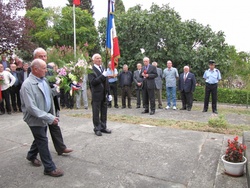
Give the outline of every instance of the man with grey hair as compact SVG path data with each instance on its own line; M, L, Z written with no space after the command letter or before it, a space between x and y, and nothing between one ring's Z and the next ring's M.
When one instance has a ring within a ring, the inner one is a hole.
M179 91L180 91L182 103L182 108L179 110L186 110L191 111L193 103L193 92L195 91L196 83L195 75L188 70L190 70L189 66L184 66L183 71L184 69L184 73L180 74L179 82L178 87Z
M122 108L126 108L126 98L127 96L128 104L128 108L132 109L131 100L131 88L133 80L133 76L131 71L128 70L128 65L126 64L123 65L123 70L120 74L119 77L119 81L122 92Z
M107 102L112 100L112 96L110 94L108 80L108 74L104 67L102 65L102 59L100 54L94 54L92 58L94 64L92 68L93 70L89 75L88 73L88 78L92 96L92 114L93 112L92 118L93 116L94 131L97 136L102 136L102 133L111 134L111 130L107 129Z
M150 65L150 59L147 57L146 56L143 60L144 65L141 72L141 76L143 79L143 99L145 107L145 110L141 113L146 114L144 113L149 113L149 100L150 102L150 108L151 110L150 115L154 115L155 113L155 91L154 93L155 85L155 79L157 76L157 71L155 66Z
M141 95L143 94L142 89L143 83L143 79L140 75L141 73L142 65L143 64L139 63L137 65L137 69L138 70L134 71L133 78L133 80L135 84L136 95L137 99L137 107L135 108L140 108L141 106ZM142 97L143 99L143 96ZM144 107L144 104L143 105Z
M48 124L52 126L58 126L59 118L55 114L55 108L53 100L53 97L56 93L55 87L53 91L49 85L45 78L47 67L46 62L40 59L34 59L31 65L31 71L30 75L24 82L22 86L20 91L22 106L22 110L24 115L23 120L27 123L30 128L34 138L34 140L29 151L27 155L27 159L31 162L33 166L41 166L41 161L44 166L44 175L48 175L54 177L58 177L64 175L63 170L57 169L53 161L48 147L48 143L47 130ZM40 162L37 158L38 152L40 156L41 160Z
M163 74L162 69L157 67L158 65L158 63L157 62L153 62L152 65L156 67L157 71L157 75L158 75L155 79L155 89L156 95L158 99L158 108L161 109L162 109L162 82Z

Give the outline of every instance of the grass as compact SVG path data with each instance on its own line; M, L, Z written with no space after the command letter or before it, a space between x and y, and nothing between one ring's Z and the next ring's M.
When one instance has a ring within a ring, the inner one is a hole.
M168 127L178 129L191 130L205 132L210 132L224 134L238 135L242 135L243 130L244 131L248 131L250 130L250 126L244 125L236 125L238 126L232 125L227 123L227 127L219 126L212 126L207 123L198 122L192 121L181 121L162 119L148 118L136 116L126 115L112 114L114 115L108 115L108 121L123 123L133 124L137 125L142 124L146 124L155 126ZM81 118L88 118L88 119L92 118L92 114L73 114L70 116ZM222 120L219 120L219 124L220 122Z

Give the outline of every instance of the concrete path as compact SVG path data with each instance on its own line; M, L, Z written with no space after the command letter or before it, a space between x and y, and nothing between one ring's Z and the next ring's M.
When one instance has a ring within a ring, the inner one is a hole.
M22 120L22 114L4 115L0 117L0 182L0 188L40 188L44 187L48 188L52 187L73 188L131 188L159 188L214 188L247 188L246 176L239 178L234 178L224 175L220 158L225 149L227 139L233 137L225 135L203 132L181 130L143 125L132 125L121 123L109 122L108 126L113 130L112 134L98 137L93 134L93 128L91 120L78 117L68 116L75 111L64 110L61 112L60 123L66 145L75 150L71 155L58 156L55 151L52 143L50 140L50 149L53 159L57 166L61 168L65 171L65 176L58 178L54 178L43 175L43 167L33 167L25 158L28 150L33 139L30 131L28 127ZM81 114L81 109L76 112Z

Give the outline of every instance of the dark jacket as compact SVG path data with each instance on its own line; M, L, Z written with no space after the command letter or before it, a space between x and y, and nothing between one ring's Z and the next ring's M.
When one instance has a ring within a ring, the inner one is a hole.
M120 87L128 86L132 86L133 79L133 75L131 71L126 72L122 71L119 76L119 79ZM125 81L125 77L127 76L126 80L127 79L128 79L127 81L127 85L124 81Z
M22 80L22 76L20 72L19 71L15 71L17 76L18 81L18 85L16 86L21 86L23 82ZM13 75L14 75L14 72L13 71L9 72Z
M179 78L179 82L178 87L179 91L189 92L193 92L195 91L196 83L195 75L194 74L189 72L185 81L184 80L184 73L181 74Z
M102 74L95 66L92 67L93 71L89 74L88 75L89 84L91 91L92 97L92 101L95 101L97 102L108 99L107 98L107 95L109 95L109 87L108 78L107 78L104 76Z
M155 78L158 76L156 67L152 65L149 65L149 66L147 71L145 66L143 66L141 73L141 74L140 74L143 79L143 88L144 88L146 84L148 90L149 89L155 89ZM143 78L142 73L143 73L145 69L146 73L146 74L150 75L146 78Z

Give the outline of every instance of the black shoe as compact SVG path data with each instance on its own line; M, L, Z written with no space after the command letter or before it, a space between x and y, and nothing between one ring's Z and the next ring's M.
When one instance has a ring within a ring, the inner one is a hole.
M191 111L191 108L188 108L187 111Z
M138 105L137 105L136 109L137 107L137 109L141 107Z
M104 129L106 130L101 130L102 133L111 134L112 131L108 129Z
M207 110L203 109L202 113L203 112L207 112Z
M19 112L22 112L21 108L20 110L19 108Z
M163 109L163 107L161 106L157 107L160 109Z
M155 113L155 111L151 111L150 114L150 115L154 115Z
M218 114L217 110L214 110L213 112L214 114Z
M180 108L180 110L186 110L186 108Z
M122 109L126 108L126 106L122 106Z
M108 108L112 108L112 106L110 105L108 105Z
M129 109L132 109L132 106L128 106Z
M119 106L117 105L115 105L115 108L119 108Z
M149 113L149 111L148 110L144 110L142 113L142 114Z
M0 112L0 115L6 114L4 112Z
M7 114L11 115L12 113L11 112L7 112Z
M98 136L102 136L102 135L101 131L95 131L95 134Z

